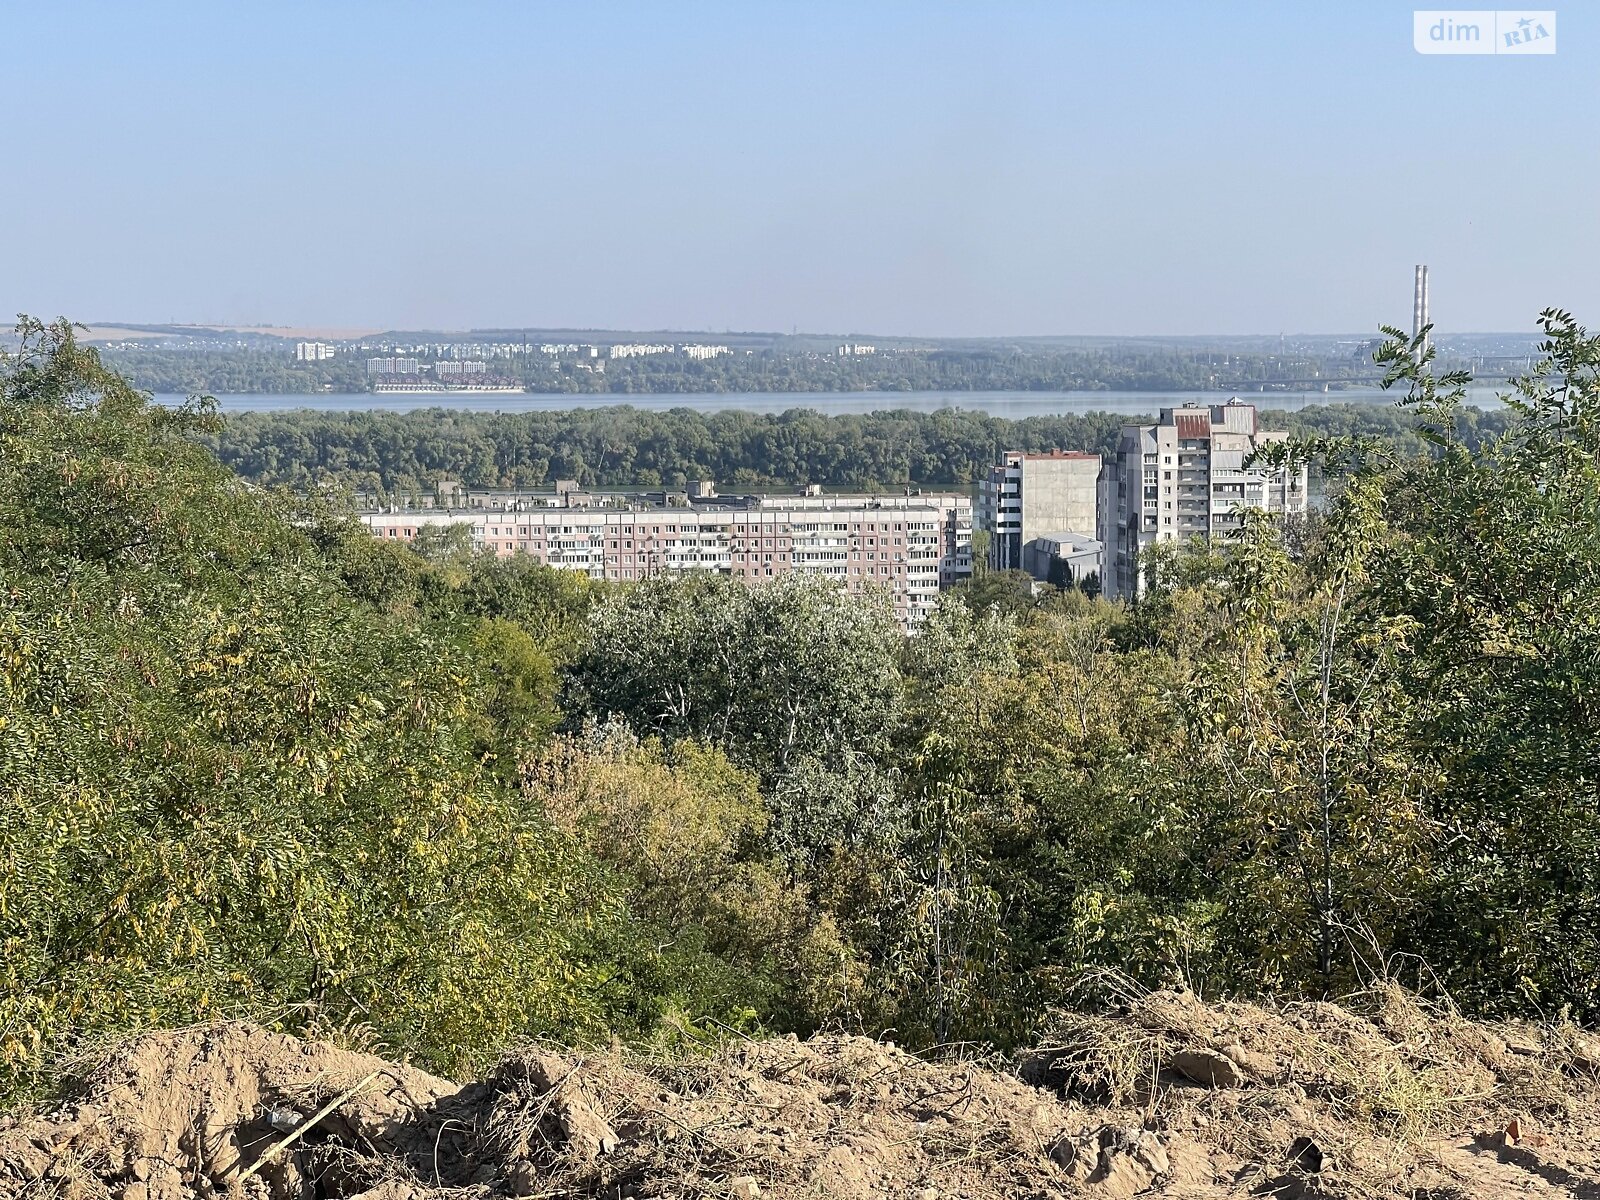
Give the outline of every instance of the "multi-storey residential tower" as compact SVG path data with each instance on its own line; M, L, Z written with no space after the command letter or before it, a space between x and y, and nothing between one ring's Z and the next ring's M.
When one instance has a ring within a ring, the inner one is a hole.
M367 360L367 374L371 376L416 376L420 374L421 364L419 359L412 357L372 357Z
M596 579L635 581L670 573L711 570L753 583L794 572L830 578L852 594L877 589L888 595L898 619L909 628L933 611L939 592L971 574L972 500L960 495L714 497L660 494L661 504L640 495L589 493L570 488L548 496L526 496L503 508L389 510L364 514L362 519L378 538L410 541L423 526L468 524L474 547L501 557L524 553L551 566L583 572Z
M1258 508L1277 513L1303 513L1306 508L1308 480L1305 466L1294 469L1245 464L1254 451L1269 442L1287 438L1287 432L1261 430L1255 406L1232 399L1226 404L1204 406L1192 403L1162 410L1157 424L1124 426L1116 456L1108 463L1101 482L1101 536L1105 557L1102 587L1109 597L1134 598L1146 584L1140 566L1140 556L1149 546L1201 537L1210 540L1241 527L1243 508Z
M1102 468L1099 454L1062 451L1031 453L1007 451L981 484L979 523L989 536L988 565L995 569L1026 569L1030 558L1026 548L1035 540L1071 532L1091 539L1097 535L1097 482Z

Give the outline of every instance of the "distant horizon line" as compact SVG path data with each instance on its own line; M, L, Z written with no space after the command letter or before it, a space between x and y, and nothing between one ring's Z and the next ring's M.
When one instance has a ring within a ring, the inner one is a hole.
M1383 336L1376 326L1370 331L1280 331L1177 333L1151 332L1125 333L943 334L896 334L855 331L847 332L743 329L633 328L586 326L504 325L460 327L340 326L316 324L266 324L187 322L74 321L73 325L95 331L159 334L171 331L248 334L294 340L325 338L344 340L403 335L488 335L579 334L618 338L656 335L705 338L817 339L893 343L935 342L1072 341L1299 339L1375 340ZM1435 337L1508 337L1537 339L1543 335L1531 330L1443 329L1435 326Z

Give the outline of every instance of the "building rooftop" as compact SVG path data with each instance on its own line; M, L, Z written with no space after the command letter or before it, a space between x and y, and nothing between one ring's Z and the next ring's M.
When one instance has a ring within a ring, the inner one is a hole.
M961 491L823 492L785 492L697 495L678 489L642 489L634 491L519 489L444 489L445 504L375 504L369 498L357 511L362 514L392 513L445 514L465 516L547 512L625 513L630 512L722 512L790 508L819 512L839 508L864 509L898 509L971 505L971 497Z
M1098 549L1103 544L1092 535L1078 531L1061 530L1037 534L1035 540L1056 543L1063 546L1070 546L1082 549Z

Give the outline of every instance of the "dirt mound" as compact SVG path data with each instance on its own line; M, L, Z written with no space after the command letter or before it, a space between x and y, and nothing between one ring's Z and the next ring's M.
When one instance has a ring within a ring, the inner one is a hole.
M0 1134L0 1191L31 1188L39 1195L118 1195L127 1200L180 1200L208 1190L220 1192L326 1100L368 1081L318 1125L320 1144L364 1145L368 1153L393 1154L415 1116L459 1091L458 1086L407 1066L234 1023L147 1035L128 1041L70 1087L76 1098L49 1115L22 1120ZM312 1165L303 1155L285 1154L262 1174L274 1196L301 1196Z
M1424 1008L1399 992L1372 997L1370 1017L1322 1003L1270 1011L1250 1005L1204 1005L1184 994L1153 993L1115 1017L1063 1017L1055 1041L1014 1064L925 1060L883 1042L840 1036L732 1043L702 1057L661 1062L614 1053L583 1056L535 1048L508 1057L484 1079L460 1086L407 1067L234 1023L133 1039L74 1085L75 1099L53 1111L9 1120L0 1137L0 1194L162 1200L223 1195L275 1200L406 1200L450 1196L758 1197L951 1198L1106 1196L1554 1196L1600 1200L1600 1124L1593 1104L1600 1047L1575 1030L1483 1025Z

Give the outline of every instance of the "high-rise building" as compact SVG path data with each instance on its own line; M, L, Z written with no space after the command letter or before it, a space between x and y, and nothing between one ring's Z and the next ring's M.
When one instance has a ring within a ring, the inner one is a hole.
M409 357L374 357L367 360L367 374L371 376L417 376L420 372L420 360Z
M1059 535L1070 533L1093 539L1097 534L1097 483L1102 466L1099 454L1062 451L1031 453L1007 451L982 483L979 498L979 527L989 535L988 565L995 570L1028 569L1030 543L1047 536L1059 541Z
M332 359L335 355L336 349L333 344L318 342L297 342L295 346L295 362L314 362Z
M1283 514L1305 513L1309 475L1304 465L1293 470L1246 462L1263 445L1288 438L1287 432L1261 430L1255 406L1233 399L1225 404L1162 409L1157 424L1123 426L1117 455L1107 464L1100 486L1100 539L1104 544L1103 590L1108 597L1134 598L1147 584L1139 560L1146 549L1157 544L1223 536L1242 527L1245 507Z

